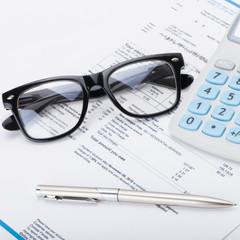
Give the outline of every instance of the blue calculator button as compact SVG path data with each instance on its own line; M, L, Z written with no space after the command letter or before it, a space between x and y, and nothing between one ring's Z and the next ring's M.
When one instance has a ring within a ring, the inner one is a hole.
M229 83L229 87L235 90L236 90L240 91L240 76L234 76Z
M225 104L232 106L238 106L240 103L240 93L232 91L225 91L222 95L220 101Z
M237 116L237 118L235 120L235 124L239 125L240 127L240 112Z
M202 121L199 117L192 115L184 115L181 119L179 123L179 126L187 130L196 131L200 126L202 122Z
M201 86L198 91L197 94L200 97L208 100L212 100L216 99L220 91L217 87L207 84L205 84Z
M211 106L208 102L198 99L193 99L188 107L188 110L193 113L200 115L206 115L208 113Z
M226 138L227 140L233 143L235 143L240 144L240 128L231 128L228 132Z
M228 79L228 75L224 72L219 70L211 70L208 74L206 78L206 81L213 84L220 85L224 85Z
M204 126L202 132L207 135L213 137L221 137L223 134L226 128L225 125L219 122L213 121L207 121Z
M234 114L234 112L232 108L226 106L220 105L219 105L215 107L213 111L211 116L213 116L211 117L217 120L224 121L230 121L232 118Z

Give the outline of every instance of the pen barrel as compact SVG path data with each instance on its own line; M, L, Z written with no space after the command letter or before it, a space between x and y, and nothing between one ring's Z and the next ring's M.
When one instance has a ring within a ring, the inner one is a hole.
M194 207L201 208L215 208L228 207L233 205L231 202L224 200L216 198L202 196L194 195L175 194L169 193L150 192L140 191L123 190L119 190L118 195L118 201L121 202L143 203L150 204L173 205L174 206Z
M47 185L38 185L36 189L38 196L48 199L55 200L60 200L75 201L88 202L107 201L140 203L155 204L179 206L205 208L219 208L223 207L236 206L231 202L216 198L204 196L167 193L154 192L140 191L124 190L113 188L98 188L76 187L71 187Z

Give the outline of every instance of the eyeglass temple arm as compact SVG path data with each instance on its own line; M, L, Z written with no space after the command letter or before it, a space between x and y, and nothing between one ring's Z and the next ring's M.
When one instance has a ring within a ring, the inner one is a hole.
M158 77L152 78L148 79L150 78L144 79L143 83L151 83L159 86L159 85L168 87L169 88L175 89L176 88L176 84L175 81L172 76L171 76L161 79L161 83L159 83L159 79ZM183 90L190 86L193 82L193 80L194 80L192 76L188 74L181 74L181 90Z
M181 74L181 89L183 90L190 86L193 82L194 80L193 76L188 74Z
M144 81L145 82L149 82L154 83L158 85L166 86L170 88L176 89L176 84L174 76L170 71L168 66L164 64L156 67L152 69L150 73L149 73ZM181 74L183 73L180 74L181 82L180 80L182 90L186 88L191 85L193 81L193 77L191 75L187 74ZM161 81L158 80L161 79Z
M54 96L50 90L45 89L41 90L36 92L38 93L35 93L25 94L25 97L21 99L20 107L24 107L25 106L36 99L40 99L42 101L40 101L32 108L39 112L42 109L47 105L49 105L49 96L50 96L55 99L55 103L62 103L67 102L70 100L69 99L62 97L58 98L57 102L56 101L56 96ZM2 124L3 127L7 130L18 130L20 129L18 124L16 120L12 114L11 116L6 119ZM181 89L184 89L191 85L193 81L193 77L191 75L185 74L181 74ZM105 91L101 88L93 90L90 93L90 97L91 99L100 97L106 95ZM159 76L159 72L158 70L154 77L153 78L153 74L151 77L151 72L148 76L144 81L145 82L149 81L153 83L158 84L157 79L163 76ZM119 91L128 87L128 86L121 82L116 82L117 87L115 90ZM173 81L164 81L166 82L160 84L170 87L176 87L172 85ZM83 95L79 95L76 99L77 100L81 100ZM45 100L43 105L43 99ZM48 96L48 98L45 97Z
M24 98L21 99L19 106L22 108L33 110L36 112L40 112L49 105L51 104L58 103L67 102L71 101L67 98L59 94L53 93L51 90L45 89L42 90L34 92L28 94L26 93ZM2 126L7 130L18 130L20 129L18 124L14 116L12 115L9 117L4 121L3 120ZM29 106L29 103L33 103L31 104Z
M21 99L19 104L21 109L22 108L26 107L29 103L33 102L32 107L34 106L34 110L42 111L41 110L41 108L45 106L45 104L40 104L44 99L44 101L51 98L55 98L58 96L57 101L54 102L57 103L64 103L69 102L69 99L48 89L42 89L44 90L35 91L30 93L26 93ZM146 83L148 83L149 82L164 86L175 88L175 80L169 81L173 77L167 78L162 74L164 73L159 74L158 71L156 75L151 73L142 81ZM191 75L185 74L181 74L181 89L184 89L191 85L193 81L193 77ZM100 97L106 95L105 91L101 88L93 90L90 91L90 99L92 99ZM120 81L116 81L111 87L115 89L115 91L119 91L128 88L129 86ZM83 99L82 94L75 94L75 92L70 90L69 95L78 96L74 99L77 100L81 100ZM161 85L158 80L160 77L161 79ZM38 106L35 104L38 103ZM35 101L38 100L37 102Z
M26 93L23 98L22 96L20 102L20 108L26 107L29 103L33 102L38 99L42 101L43 100L48 99L45 97L52 97L61 96L60 94L56 94L56 93L48 89L42 89L44 90L35 91L30 93ZM159 73L153 75L151 73L142 81L146 83L149 82L159 85L158 79L161 78L161 85L164 86L171 87L175 87L175 81L169 81L169 78L164 78L166 79L164 82L163 74L159 74ZM193 77L191 75L185 74L181 74L181 89L184 89L191 85L193 81ZM106 95L105 91L101 88L93 90L90 91L90 99L92 99L100 97ZM118 91L121 90L128 88L129 86L120 81L116 81L111 87ZM63 97L59 97L57 102L54 103L62 103L67 102L70 100L67 98ZM82 95L78 95L75 99L76 100L83 100ZM73 90L68 94L71 95L76 95Z
M69 99L64 97L59 94L53 93L51 90L45 89L34 92L28 93L26 93L21 99L19 104L20 108L22 108L26 107L37 112L41 112L42 108L43 109L50 104L57 103L66 103L70 101ZM11 116L4 120L2 124L3 128L11 131L18 130L20 129L18 124L14 116L12 114ZM105 93L103 89L98 89L91 92L90 93L90 98L96 98L105 95ZM76 100L82 100L82 94L75 99ZM56 98L56 96L60 96L57 99ZM34 102L30 105L28 104L32 102ZM56 100L53 102L52 99Z
M161 85L163 86L175 88L175 80L173 79L173 75L169 74L170 73L160 66L153 69L142 82L146 83L151 82L152 84ZM29 93L27 93L21 98L20 103L20 107L24 107L30 103L31 102L33 102L38 99L41 100L45 100L47 96L48 97L54 97L58 95L54 92L48 89L44 89L42 90L36 91ZM185 74L181 74L181 89L184 89L191 85L193 81L193 77L191 75ZM90 91L90 99L92 99L100 97L106 95L105 91L101 88L93 90ZM115 83L110 86L116 90L114 91L117 91L125 89L130 87L122 82L118 81L115 80ZM141 75L145 76L146 72L141 72L128 79L134 82L134 78L135 79L141 78ZM77 100L81 100L83 99L81 94L75 94L74 91L69 91L69 95L73 95L78 96L74 99ZM68 98L62 97L58 97L58 101L54 103L61 103L68 102ZM158 79L161 79L161 83L159 83Z

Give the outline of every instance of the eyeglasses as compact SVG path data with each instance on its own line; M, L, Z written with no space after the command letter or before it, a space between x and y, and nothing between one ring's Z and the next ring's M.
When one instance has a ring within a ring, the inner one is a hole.
M32 82L13 89L3 94L3 101L5 109L11 110L13 115L6 119L3 123L3 127L8 130L16 130L21 129L22 133L29 139L33 141L42 142L58 139L70 134L80 126L84 119L87 109L89 99L94 98L99 98L107 95L118 109L128 116L139 118L145 118L157 116L170 111L179 103L181 90L189 86L193 81L192 76L180 73L184 65L183 56L179 53L165 54L151 55L129 60L109 68L99 73L82 76L66 76L49 78Z

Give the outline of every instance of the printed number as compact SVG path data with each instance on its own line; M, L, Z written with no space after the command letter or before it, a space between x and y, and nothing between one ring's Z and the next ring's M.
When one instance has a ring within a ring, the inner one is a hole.
M204 90L207 94L209 94L211 90L211 88L208 88Z
M220 75L222 74L218 72L214 72L217 74L213 77L215 79L216 78Z
M218 113L219 115L224 116L224 112L226 112L226 109L225 108L221 108L222 111Z
M240 85L240 77L236 82L237 85Z
M232 100L234 97L235 93L229 93L229 98L228 96L227 100Z
M150 101L150 98L146 96L144 96L143 99L147 101Z
M193 117L189 117L186 122L188 124L192 124L194 120L194 118Z
M197 108L198 109L199 109L202 103L201 102L196 104L198 105Z

